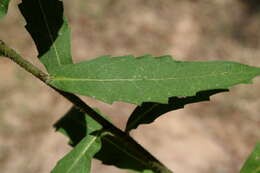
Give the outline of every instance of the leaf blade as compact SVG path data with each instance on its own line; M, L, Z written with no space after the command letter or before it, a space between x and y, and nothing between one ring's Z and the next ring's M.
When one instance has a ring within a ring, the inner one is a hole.
M135 171L139 173L144 173L146 172L153 173L153 171L149 169L151 165L148 165L151 163L144 162L140 157L138 152L131 149L127 146L125 144L121 139L110 134L104 134L101 138L102 147L98 153L94 157L99 160L108 165L113 165L119 168L124 169ZM100 124L99 124L87 115L83 114L84 113L78 111L76 108L72 107L72 109L61 119L54 125L57 130L66 136L68 136L70 140L70 145L74 146L87 134L92 133L97 130L102 128ZM75 138L76 135L80 138Z
M209 101L211 96L218 93L222 92L226 92L229 90L223 89L219 89L215 90L211 90L199 92L194 96L185 97L183 98L173 97L169 98L169 100L167 104L156 103L152 102L146 102L142 103L142 105L136 107L136 108L132 113L128 119L125 131L128 133L133 129L137 128L139 125L144 124L149 124L162 115L168 112L184 108L185 105L204 101Z
M95 136L89 135L85 137L75 146L75 148L71 151L64 157L60 160L52 171L52 173L90 173L91 165L91 160L95 154L95 153L99 151L101 147L100 136Z
M96 159L101 160L103 164L116 166L117 167L121 169L123 169L135 171L139 173L150 171L150 173L154 173L150 168L152 163L148 163L147 161L142 159L137 151L133 150L126 145L125 144L121 139L115 136L111 135L108 134L102 138L102 147L100 151L95 156Z
M139 105L143 102L152 102L167 103L169 97L176 96L193 96L199 91L215 89L226 89L232 86L243 83L251 83L252 78L260 74L260 68L252 67L234 62L222 61L194 62L184 62L176 61L167 56L154 58L150 56L135 58L132 56L119 57L111 58L107 56L103 56L96 59L62 67L53 72L53 80L49 83L53 86L62 90L79 94L92 97L108 103L112 103L115 101L122 101Z
M0 3L0 19L4 17L7 13L10 0L1 0Z
M45 66L48 72L51 73L55 69L60 66L68 64L72 64L71 50L70 39L70 29L68 25L67 20L63 15L63 5L61 1L57 0L24 0L19 4L19 8L27 23L25 27L33 39L36 45L38 52L38 56L41 61Z
M253 151L248 158L244 164L241 170L240 169L240 173L260 173L260 160L259 162L260 158L260 143L257 143Z
M240 171L240 173L260 173L260 143L257 143L253 151L250 155L246 161L244 165Z

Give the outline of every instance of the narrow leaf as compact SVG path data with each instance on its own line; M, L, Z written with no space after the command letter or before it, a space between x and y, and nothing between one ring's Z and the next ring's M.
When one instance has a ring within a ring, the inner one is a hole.
M9 0L0 0L0 19L4 17L6 14L8 10Z
M252 152L242 168L240 172L241 173L260 173L260 143L258 143L255 147L254 151Z
M112 103L115 101L122 101L139 105L143 102L152 102L167 103L169 97L176 96L193 96L200 91L218 89L226 89L232 86L242 83L251 83L251 79L260 74L260 68L252 67L234 62L222 61L194 62L182 62L173 60L170 56L159 57L155 58L150 56L135 58L132 56L128 56L111 58L107 56L103 56L92 60L70 65L63 66L52 73L53 77L50 83L53 86L62 90L87 96L90 96L108 103Z
M136 108L130 116L127 123L125 131L128 132L133 129L137 128L139 125L143 124L147 124L153 122L155 119L168 112L183 108L187 104L195 103L205 101L209 101L211 96L218 93L229 91L225 89L217 89L215 90L211 90L198 92L195 96L190 96L181 98L177 97L173 97L169 98L168 104L164 104L151 102L143 102L141 106L137 106Z
M72 107L61 119L54 124L55 129L66 136L68 136L70 140L69 143L70 145L74 146L78 144L84 137L102 129L102 126L90 117L79 111L74 107Z
M101 143L100 136L96 134L102 129L102 126L97 123L93 120L83 114L73 107L64 117L55 124L56 129L65 135L70 137L70 145L74 146L75 148L59 162L53 171L57 171L62 173L68 170L72 172L82 170L82 173L89 172L91 159L95 154L95 153L101 149ZM93 128L86 128L86 126L90 126Z
M149 169L153 163L151 163L142 160L139 153L135 150L132 149L128 146L126 146L125 142L121 139L110 134L106 134L101 137L102 145L101 149L95 156L95 158L101 161L105 164L109 165L113 165L123 169L126 169L138 172L139 173L154 173ZM55 124L56 129L60 132L69 137L70 143L74 146L87 134L92 133L102 127L99 124L87 115L85 115L73 107L64 117Z
M56 166L52 171L52 173L90 173L91 167L91 161L96 152L100 151L101 145L100 136L96 135L97 136L89 135L81 139L80 143L77 144L74 149L58 162Z
M66 19L63 15L63 5L61 1L57 0L22 0L22 4L19 4L19 8L27 23L26 28L36 44L39 55L38 56L43 64L44 64L47 70L51 73L55 69L60 66L67 64L71 64L72 62L71 54L70 35L70 30Z

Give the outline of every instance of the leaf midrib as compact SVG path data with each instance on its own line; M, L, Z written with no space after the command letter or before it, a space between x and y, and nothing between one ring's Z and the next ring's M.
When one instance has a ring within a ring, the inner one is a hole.
M100 82L109 82L126 81L132 82L139 81L145 81L143 80L151 81L155 81L172 80L178 80L189 79L193 79L209 77L216 77L222 75L228 76L229 75L249 74L254 74L258 72L243 72L237 73L221 72L223 73L213 74L208 74L196 76L186 76L180 77L162 78L145 78L147 77L139 78L128 78L106 79L88 78L81 78L63 77L52 77L52 81L83 81ZM259 71L258 73L260 73Z
M144 161L143 160L138 158L139 157L136 157L132 154L126 150L124 150L124 149L120 147L121 146L116 144L118 143L115 143L105 136L103 136L103 139L115 146L117 148L121 151L125 153L131 157L135 160L144 165L145 166L149 166L149 164L148 164ZM88 127L80 121L74 119L75 122L80 124L86 128L90 129L91 131L95 131L98 130L90 127L92 126L88 126Z
M98 137L96 136L94 137L93 138L88 144L85 148L76 159L68 170L67 172L70 172L77 163L83 156L86 152L88 150Z
M55 44L54 39L51 33L51 32L46 16L41 3L41 0L38 0L39 6L43 16L44 22L46 26L48 34L53 44L54 52L55 52L57 61L59 66L60 66L62 65L60 59L57 49Z

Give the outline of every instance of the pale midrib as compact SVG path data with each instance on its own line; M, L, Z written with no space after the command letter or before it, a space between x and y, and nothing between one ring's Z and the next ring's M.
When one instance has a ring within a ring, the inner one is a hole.
M76 159L68 170L67 172L70 172L76 164L83 156L86 152L91 146L95 141L97 138L98 137L93 137L93 138L88 144L85 148L84 146L84 150L79 154L81 155L78 155L77 159Z
M84 78L80 78L62 77L52 77L52 81L80 81L101 82L109 82L126 81L132 82L139 81L156 81L173 80L178 80L189 79L193 79L209 77L216 77L222 75L228 76L229 75L248 74L255 73L257 72L252 72L234 73L230 73L224 72L220 74L211 74L196 76L189 76L181 77L163 78L144 78L146 77L140 78L134 78L116 79L102 79Z
M50 28L48 24L47 17L46 19L45 13L44 11L41 3L40 0L38 0L39 5L43 16L44 22L46 25L49 36L53 44L54 52L55 52L58 64L60 66L62 65L60 61L60 59L56 46L54 42L54 39L51 33Z

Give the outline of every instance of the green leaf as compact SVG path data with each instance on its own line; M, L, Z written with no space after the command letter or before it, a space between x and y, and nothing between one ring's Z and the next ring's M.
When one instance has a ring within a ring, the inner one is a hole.
M128 147L123 140L110 134L106 134L101 137L102 145L101 149L95 156L95 158L101 161L105 164L109 165L113 165L123 169L126 169L138 172L139 173L154 173L149 169L151 166L151 164L157 164L153 161L150 161L155 163L150 163L141 159L142 157L139 152ZM99 124L87 115L85 115L77 110L74 106L65 116L54 125L58 131L69 137L70 143L74 146L87 134L92 133L102 127Z
M55 124L56 129L65 135L70 137L70 145L74 146L75 148L62 159L58 162L56 166L51 173L86 173L90 172L91 160L96 153L101 149L101 137L100 133L102 128L103 127L94 121L94 120L80 112L75 108L73 107L64 117ZM93 128L86 128L86 126L90 126Z
M254 151L251 153L249 157L240 171L240 173L260 173L260 141L255 147Z
M66 136L68 136L70 140L69 143L70 145L74 146L78 144L84 137L102 129L102 126L90 117L79 111L74 107L72 107L61 119L54 124L55 129Z
M68 64L72 64L70 38L70 30L66 19L63 15L63 5L61 1L57 0L23 0L21 4L19 4L19 8L27 23L26 28L36 44L39 55L38 56L48 71L50 73L58 67L64 65Z
M56 166L52 171L52 173L90 173L91 165L91 160L95 154L97 152L100 150L101 146L100 136L96 135L88 135L81 140L79 144L76 145L74 149L58 162Z
M4 17L6 14L8 10L9 0L0 0L0 19Z
M149 169L153 163L150 163L145 160L144 161L138 152L139 151L134 150L126 145L124 141L123 140L117 137L108 134L103 137L102 138L102 147L100 151L95 155L95 158L99 160L104 164L109 165L113 165L119 168L123 169L132 170L140 173L147 172L147 171L154 172L153 171Z
M198 92L195 96L191 96L182 98L174 97L169 98L168 104L164 104L151 102L143 102L141 106L137 106L128 119L125 131L128 133L131 130L136 128L141 124L147 124L152 122L157 118L162 115L170 111L172 111L183 108L187 104L195 103L205 101L209 101L211 96L218 93L229 91L225 89L217 89L215 90L211 90Z
M55 87L65 91L93 97L108 103L112 103L115 101L122 101L139 105L143 102L152 102L167 103L169 97L176 96L193 96L200 91L216 89L226 89L232 86L242 83L251 83L251 79L260 74L260 68L252 67L234 62L222 61L194 62L182 62L173 60L170 56L156 57L147 56L136 58L132 56L128 56L111 58L107 56L103 56L92 60L70 65L63 66L55 71L53 71L52 81L49 83Z

